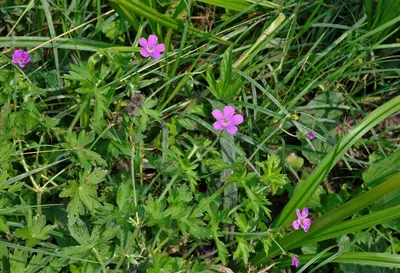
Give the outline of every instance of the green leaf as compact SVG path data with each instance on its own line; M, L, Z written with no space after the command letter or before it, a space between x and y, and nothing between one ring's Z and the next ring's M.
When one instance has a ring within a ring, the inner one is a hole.
M19 250L15 250L13 254L10 254L10 268L12 273L20 273L25 272L25 267L28 257L28 252Z
M76 222L80 215L84 215L87 210L93 212L97 208L101 207L101 204L97 195L98 184L104 180L107 173L107 171L96 168L92 172L88 173L84 173L81 177L78 184L75 180L70 181L70 184L60 193L60 197L73 197L67 207L68 216L69 220L69 225L72 225Z
M271 188L272 190L272 194L274 195L278 189L279 188L283 187L285 184L289 182L288 178L287 178L286 174L281 174L282 168L280 165L280 160L278 156L274 154L272 155L268 155L268 160L263 162L257 162L256 164L261 167L263 171L263 175L260 177L260 181Z
M10 233L9 226L7 223L7 221L5 217L4 216L0 216L0 231L7 233Z
M239 90L235 90L235 94L231 94L227 93L228 87L231 83L232 75L232 47L229 47L224 53L220 68L220 77L218 81L217 82L217 87L219 90L219 99L233 99L236 94Z
M246 215L241 213L237 213L235 216L235 223L239 228L241 232L245 232L249 229L247 221L247 219Z
M323 203L324 211L327 212L331 211L337 207L342 201L341 197L337 194L335 193L331 193L328 195L323 196Z
M213 222L211 226L212 235L214 240L217 247L218 252L218 256L223 264L226 265L228 262L228 255L229 253L225 245L218 237L217 232L219 228L218 224L217 222Z
M393 153L387 157L383 158L383 159L376 162L373 161L371 162L372 157L370 157L370 162L372 164L367 170L363 172L362 176L364 181L364 185L367 187L373 187L384 181L391 176L396 173L400 172L400 150L398 150Z
M297 171L302 168L302 167L304 163L304 159L300 157L299 157L294 153L292 153L288 155L285 160L293 169Z
M242 258L245 264L248 264L249 257L250 253L256 252L255 251L253 247L248 241L243 238L237 237L238 244L236 249L233 255L233 259L235 260L239 258Z
M121 25L120 20L116 21L112 21L111 23L105 25L102 29L102 31L106 36L108 38L111 40L115 41L121 34Z
M122 182L118 189L116 200L118 206L120 210L121 210L128 201L128 204L131 200L133 196L132 193L133 189L132 188L132 183L128 180Z
M50 237L49 232L53 230L56 226L46 225L46 218L44 215L38 216L32 216L32 212L30 210L27 219L27 224L23 229L19 229L15 232L15 236L22 239L27 240L26 244L28 247L32 247L40 242L49 238Z

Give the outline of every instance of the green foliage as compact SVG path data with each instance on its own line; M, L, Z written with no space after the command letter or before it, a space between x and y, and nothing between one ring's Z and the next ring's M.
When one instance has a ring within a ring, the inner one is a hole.
M80 215L84 215L86 211L92 212L96 209L101 207L101 203L97 200L99 199L97 194L98 184L104 181L107 171L101 170L98 168L89 173L90 174L85 173L80 177L79 182L72 180L70 181L70 185L63 190L60 194L60 197L71 197L71 200L68 205L67 209L68 215L68 222L70 226L76 222Z
M399 265L400 199L398 132L400 101L398 94L399 76L396 36L399 20L396 1L355 1L343 8L343 1L305 1L201 0L195 1L157 0L69 1L24 2L19 0L0 3L0 46L4 47L0 62L0 273L54 273L193 272L266 272L291 271L291 256L297 256L302 264L298 272L390 272ZM245 118L236 135L215 131L212 110L221 108L229 104ZM154 34L166 49L161 59L145 58L140 53L139 39ZM292 229L297 210L307 207L312 224L308 231ZM14 49L28 50L31 60L24 68L12 62ZM306 134L311 131L316 132L316 139L309 139Z
M263 174L260 179L261 183L262 182L271 188L272 194L275 195L278 189L283 187L288 181L288 180L285 174L281 174L282 169L280 165L280 160L278 156L274 154L275 155L270 155L268 156L268 160L260 163L258 161L257 163L262 169L263 170Z
M212 67L208 67L206 75L206 79L208 83L210 90L217 99L228 100L232 100L240 91L240 89L244 83L244 80L236 75L233 75L232 68L232 47L229 47L225 52L221 63L220 72L220 76L218 80L216 80L214 75L212 71Z
M32 216L32 211L30 210L26 220L26 225L24 228L16 230L15 235L17 238L21 238L26 240L26 246L31 247L37 244L43 240L49 239L49 232L55 228L55 226L46 225L46 218L44 215L40 216Z

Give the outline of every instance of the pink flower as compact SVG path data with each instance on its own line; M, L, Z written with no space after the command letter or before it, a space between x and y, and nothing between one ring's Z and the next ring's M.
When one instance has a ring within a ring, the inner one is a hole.
M140 52L140 54L144 57L150 57L150 56L156 59L160 59L161 57L161 53L166 50L165 49L165 45L163 44L157 44L158 40L158 37L154 35L149 35L148 40L147 40L143 37L139 39L139 44L143 47Z
M28 52L24 51L25 50L17 49L19 50L15 50L13 55L12 58L13 63L17 64L22 68L28 63L29 63L31 59L30 58Z
M219 131L222 130L226 129L229 134L233 135L237 133L238 129L235 125L237 125L241 124L244 120L243 116L239 114L234 115L235 111L235 109L231 106L226 106L225 105L224 110L223 114L220 110L213 110L212 113L213 117L218 121L214 123L214 128Z
M294 229L298 230L300 225L304 230L307 233L312 223L311 219L307 218L308 214L309 213L308 208L304 208L301 214L299 209L296 209L296 213L298 218L297 220L293 221L292 225Z
M292 256L292 266L297 267L295 268L299 267L300 263L300 262L297 258L296 256Z
M311 131L307 133L307 137L311 140L313 140L315 137L315 132L313 131Z

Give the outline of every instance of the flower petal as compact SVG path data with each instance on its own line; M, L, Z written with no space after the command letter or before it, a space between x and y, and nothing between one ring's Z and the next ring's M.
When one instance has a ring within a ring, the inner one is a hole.
M299 209L296 209L296 213L298 218L300 218L301 217L301 213Z
M151 53L151 56L156 59L160 59L162 56L160 52L157 52L155 51Z
M296 230L300 229L299 228L299 224L298 220L294 220L292 224L292 227Z
M225 126L219 121L218 121L213 124L213 125L215 129L219 131L225 129Z
M233 116L230 121L231 123L229 124L234 125L238 125L242 123L243 123L244 119L242 115L241 114L237 114Z
M230 106L225 106L224 109L224 119L229 120L232 118L235 112L235 111L234 107Z
M238 132L238 128L235 126L233 125L226 128L226 129L229 134L234 135Z
M306 220L305 218L301 224L300 224L302 228L303 228L305 232L309 232L308 231L312 223L311 219L306 218Z
M153 47L157 44L158 40L158 37L155 35L151 34L150 36L149 34L148 41L148 46L152 46Z
M143 47L147 47L148 42L147 41L144 37L143 37L139 39L139 45Z
M302 211L301 216L304 218L308 216L309 212L308 208L305 207Z
M140 54L144 57L148 57L152 54L150 53L144 48L140 50Z
M213 110L212 113L213 117L217 120L222 120L224 119L224 115L223 114L220 110L216 109L217 110Z
M292 266L296 267L296 268L300 265L300 261L296 258L298 257L292 256Z
M153 49L155 52L164 52L165 50L165 45L163 44L158 44L154 46Z

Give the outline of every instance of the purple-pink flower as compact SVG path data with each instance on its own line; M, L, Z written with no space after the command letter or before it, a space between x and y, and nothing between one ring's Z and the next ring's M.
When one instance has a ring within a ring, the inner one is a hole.
M25 50L17 49L19 50L15 50L13 55L12 58L13 63L18 64L22 69L27 63L31 62L29 61L31 60L29 55L28 52L24 51Z
M311 219L307 218L307 217L309 213L308 208L304 208L302 212L301 213L299 209L296 209L296 213L298 218L297 220L293 221L292 225L295 230L299 230L299 226L304 229L305 232L309 232L308 231L312 223Z
M159 44L158 43L158 37L152 34L148 36L148 40L147 40L143 37L139 39L139 44L143 47L140 52L140 54L144 57L150 57L150 56L156 59L160 59L161 57L161 53L166 50L165 49L165 45L163 43Z
M311 140L313 140L315 137L315 132L313 131L311 131L307 133L307 137Z
M244 120L243 116L240 114L236 114L235 116L235 111L234 107L230 106L226 106L225 105L224 110L223 114L220 110L213 110L212 113L213 117L217 120L214 124L214 128L219 131L222 130L226 129L226 130L229 134L233 135L237 133L238 129L236 126L237 125L241 124Z
M296 267L296 268L300 265L300 261L298 260L296 256L292 256L292 266Z

